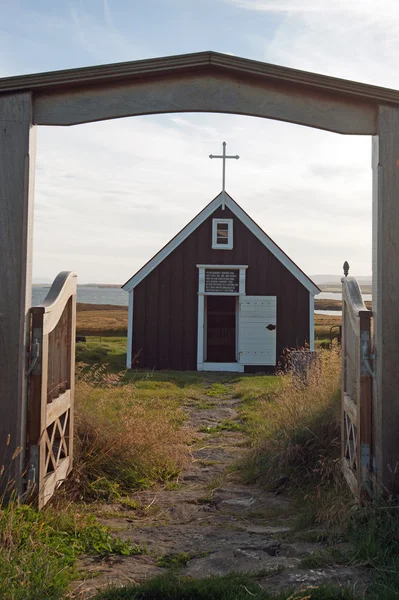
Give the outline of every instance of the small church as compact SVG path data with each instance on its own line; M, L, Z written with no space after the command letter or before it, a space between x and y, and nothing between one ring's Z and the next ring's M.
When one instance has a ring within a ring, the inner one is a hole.
M251 218L225 190L225 158L240 158L226 155L223 142L223 154L212 158L223 158L223 190L160 251L123 285L123 289L129 293L127 368L212 371L251 372L274 370L281 361L286 349L314 348L314 296L321 291L315 284Z

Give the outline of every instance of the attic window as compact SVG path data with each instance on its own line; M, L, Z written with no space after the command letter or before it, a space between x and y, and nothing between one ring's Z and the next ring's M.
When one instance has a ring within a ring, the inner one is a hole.
M213 219L212 228L212 249L233 249L233 219Z

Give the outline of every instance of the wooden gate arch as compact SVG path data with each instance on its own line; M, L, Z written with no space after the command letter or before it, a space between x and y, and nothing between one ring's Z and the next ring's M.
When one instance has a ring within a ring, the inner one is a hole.
M10 436L9 459L19 447L22 451L12 465L17 488L20 492L25 464L25 448L27 421L27 383L26 379L31 277L33 202L36 125L70 125L120 117L171 112L221 112L269 118L340 133L373 136L373 296L375 367L373 390L373 421L375 425L375 461L377 478L389 489L395 486L392 474L399 459L399 402L397 394L399 387L399 347L397 343L399 283L397 251L399 240L399 91L287 68L212 52L199 53L0 79L0 411L0 453Z

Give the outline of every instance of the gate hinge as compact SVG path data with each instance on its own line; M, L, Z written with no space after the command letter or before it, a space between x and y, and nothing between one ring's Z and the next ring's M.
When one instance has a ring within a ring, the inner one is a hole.
M30 445L29 452L30 456L25 473L25 477L23 478L24 484L24 492L21 498L24 501L30 497L35 491L37 485L37 481L39 458L39 445Z
M28 377L32 372L40 356L40 344L39 342L36 338L32 343L31 352L29 353L30 359L31 361L28 369L26 373L26 377Z

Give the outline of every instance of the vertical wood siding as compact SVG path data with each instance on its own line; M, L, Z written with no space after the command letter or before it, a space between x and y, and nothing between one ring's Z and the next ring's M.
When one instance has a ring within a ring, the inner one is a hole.
M277 296L277 358L281 359L284 349L300 347L309 342L309 292L263 245L229 209L223 211L220 207L134 289L133 357L136 357L136 366L153 369L196 370L197 360L197 332L198 276L197 264L247 264L246 279L246 295ZM232 218L234 223L234 248L230 250L212 250L212 218Z

